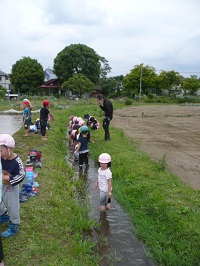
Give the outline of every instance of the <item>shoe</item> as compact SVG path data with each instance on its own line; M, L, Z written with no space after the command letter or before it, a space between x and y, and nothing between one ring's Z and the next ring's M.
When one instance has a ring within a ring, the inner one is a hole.
M108 139L105 139L105 141L110 141L110 138L106 138Z
M0 223L2 223L9 222L10 218L7 213L6 211L4 214L0 216Z
M83 170L83 166L79 166L79 171L82 171Z
M8 230L5 231L1 233L1 236L7 238L8 238L16 234L17 234L18 230L18 224L14 224L10 222L10 224Z

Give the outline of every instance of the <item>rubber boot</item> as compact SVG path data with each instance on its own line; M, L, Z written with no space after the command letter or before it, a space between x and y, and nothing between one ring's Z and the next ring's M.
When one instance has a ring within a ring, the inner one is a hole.
M10 218L11 217L9 217L7 212L4 213L4 214L0 216L0 225L2 223L9 222Z
M8 230L5 231L1 233L1 236L7 238L8 238L16 234L17 234L18 230L18 224L14 224L10 222Z

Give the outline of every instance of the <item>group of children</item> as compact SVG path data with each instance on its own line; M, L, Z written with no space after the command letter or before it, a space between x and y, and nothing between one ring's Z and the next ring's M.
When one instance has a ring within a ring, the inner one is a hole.
M94 141L91 141L89 128L93 129L91 130L99 129L99 124L96 118L87 114L83 117L88 120L86 121L80 117L72 116L70 117L69 126L68 137L69 145L74 147L74 160L77 160L79 164L79 171L83 171L83 164L85 163L86 171L90 165L88 163L89 149L88 145L90 142L94 144ZM99 165L98 174L98 178L95 184L95 189L99 188L100 192L100 213L110 209L110 205L112 193L112 172L110 171L111 161L111 156L107 153L102 153L98 159Z
M48 100L44 100L42 103L42 107L40 110L40 117L36 120L35 125L36 129L39 130L40 130L42 136L42 140L47 140L46 136L45 138L46 132L46 131L49 127L48 121L50 120L54 120L54 118L52 114L50 112L48 108L50 106L50 102ZM25 136L28 137L31 130L31 125L33 125L32 120L31 112L33 107L31 103L28 99L24 99L22 102L21 107L23 110L23 118L22 118L25 130Z
M14 152L15 142L14 138L8 134L0 134L0 155L1 159L0 168L0 223L8 222L9 225L7 230L1 233L0 238L0 266L4 266L3 259L4 257L1 237L7 238L17 234L20 222L19 205L19 184L25 179L25 169L22 161L18 155ZM88 161L89 149L87 144L95 142L91 140L89 128L93 130L99 129L99 123L93 116L85 115L86 122L80 117L73 116L70 118L68 136L69 144L74 146L75 150L74 154L78 157L79 165L79 170L82 171L84 162L87 170L89 166ZM110 171L111 161L111 156L107 153L102 153L98 159L99 165L98 174L98 178L95 184L95 189L99 188L100 192L100 213L110 209L110 205L112 193L112 172ZM45 139L46 127L50 112L47 108L50 104L48 100L43 101L43 106L40 111L40 122L42 138ZM29 100L25 99L22 104L22 108L24 108L23 117L23 121L27 137L30 128L31 120L31 112L32 106Z

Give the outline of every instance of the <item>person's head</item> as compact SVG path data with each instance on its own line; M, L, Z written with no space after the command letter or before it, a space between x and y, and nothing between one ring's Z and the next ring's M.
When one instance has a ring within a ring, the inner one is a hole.
M100 102L104 102L105 98L106 97L102 94L99 94L97 97L98 101Z
M11 135L7 134L0 134L0 146L1 156L4 160L8 160L13 153L13 149L15 146L15 141L14 139Z
M81 126L80 128L80 132L83 136L84 135L88 134L89 131L87 126Z
M99 164L99 167L104 170L111 166L111 156L107 153L103 153L99 156L98 160Z
M44 100L42 103L43 107L49 107L50 106L50 102L48 100Z
M22 106L25 108L30 106L30 101L28 99L24 99L22 103Z
M93 117L90 117L90 122L93 122L91 123L95 122L95 117L91 116Z

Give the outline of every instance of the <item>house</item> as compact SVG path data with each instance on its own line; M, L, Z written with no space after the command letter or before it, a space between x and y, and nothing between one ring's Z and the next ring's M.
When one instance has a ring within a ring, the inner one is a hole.
M76 94L75 96L70 90L64 91L62 88L60 81L55 74L54 74L52 69L48 68L44 70L45 78L45 83L38 87L45 89L45 93L43 94L48 94L52 95L56 93L63 94L65 94L65 96L71 99L77 98ZM86 98L91 97L95 97L100 93L100 89L101 90L99 85L95 85L94 89L90 94L86 93L85 93L84 97Z
M39 86L41 88L45 89L45 94L51 94L49 95L53 94L58 93L60 94L62 90L60 82L58 78L54 79L51 79L45 82L43 85Z
M52 95L56 93L62 94L61 93L62 90L60 82L56 75L54 74L52 69L48 68L44 70L45 79L44 77L44 79L45 83L38 87L44 89L44 94L47 94Z
M0 70L0 89L1 87L6 88L7 91L10 92L12 88L12 86L9 79L9 75L4 72Z

